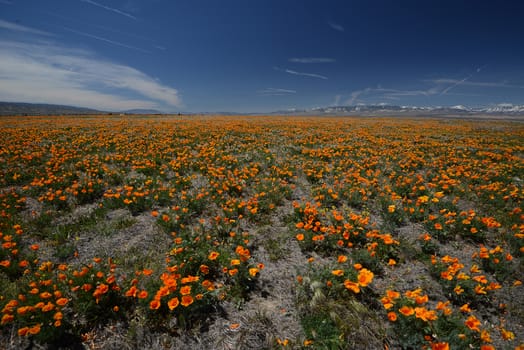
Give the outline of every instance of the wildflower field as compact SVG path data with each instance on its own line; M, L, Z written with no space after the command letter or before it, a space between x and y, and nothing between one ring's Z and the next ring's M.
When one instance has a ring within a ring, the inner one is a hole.
M524 349L524 214L522 210L524 171L524 124L518 121L411 118L158 116L1 117L0 122L0 348L186 349Z

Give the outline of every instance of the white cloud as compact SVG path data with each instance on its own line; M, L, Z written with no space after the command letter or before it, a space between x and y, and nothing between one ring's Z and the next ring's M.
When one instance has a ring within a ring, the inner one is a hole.
M470 79L476 74L480 73L486 66L487 65L480 67L477 68L475 72L472 73L466 77L460 80L456 80L449 86L443 90L440 94L443 95L447 94L450 90L460 85L464 85L468 84L468 80Z
M436 84L442 84L446 85L449 84L452 86L460 85L476 87L485 87L490 88L488 87L503 88L518 88L522 89L524 86L520 85L510 84L507 82L481 82L473 81L462 79L463 80L444 78L440 78L442 79L427 80Z
M366 92L370 90L370 88L365 88L367 89L361 90L353 91L350 96L350 97L346 102L347 105L352 105L356 102L358 101L359 96Z
M135 20L137 19L136 17L126 12L122 11L118 9L103 5L94 1L90 0L81 0L79 1L84 2L98 7L118 14Z
M283 71L289 74L301 76L311 77L321 79L327 80L328 78L325 76L317 74L312 73L298 72L293 70L287 69L280 69L282 68L275 67L275 70Z
M336 61L335 59L329 58L306 57L304 58L290 58L289 61L295 63L332 63Z
M66 27L62 26L62 28L73 33L83 36L91 38L108 43L112 45L118 46L138 51L145 53L150 53L152 52L138 47L126 44L95 35L85 32L79 31Z
M333 29L337 31L344 32L344 30L345 30L343 26L334 22L330 21L329 23L328 21L328 25Z
M11 31L23 33L28 34L33 34L47 36L53 36L53 34L43 31L29 27L21 25L0 19L0 29L5 29Z
M474 75L472 74L460 80L458 80L443 90L442 91L440 94L442 95L445 94L455 87L464 83Z
M43 41L30 43L0 40L0 100L9 101L67 104L105 110L119 110L137 108L171 109L182 106L182 102L177 90L161 84L147 75L131 67L115 63L98 58L91 52L84 50L66 48L53 43Z
M279 88L268 88L261 90L257 91L258 94L265 96L282 96L286 95L295 94L296 90L285 89Z
M350 98L346 102L346 104L351 105L361 102L365 101L365 99L381 99L383 98L391 100L398 100L403 97L414 96L430 96L435 95L441 93L441 89L436 87L432 87L424 90L403 90L397 89L383 88L379 86L376 88L368 87L364 89L354 91L350 94Z

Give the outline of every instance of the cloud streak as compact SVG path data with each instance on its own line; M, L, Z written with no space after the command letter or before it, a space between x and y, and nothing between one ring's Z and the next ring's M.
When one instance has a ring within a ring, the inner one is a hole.
M345 30L343 26L334 22L330 21L329 20L328 24L331 28L335 30L340 32L344 32Z
M466 77L461 80L458 80L443 90L442 91L440 94L440 95L444 95L454 88L464 83L474 75L472 74Z
M296 94L296 90L285 89L279 88L267 88L262 90L260 90L256 92L260 95L267 96L286 96L292 94Z
M478 93L478 89L474 91L465 89L460 92L451 91L459 86L472 88L500 89L498 88L513 89L524 89L524 85L512 84L507 81L498 82L480 81L473 81L472 78L487 67L486 65L481 67L476 68L472 73L461 79L449 78L427 79L422 81L426 86L425 88L415 89L404 89L384 88L380 86L374 87L369 87L351 92L345 103L351 105L358 103L375 103L381 99L396 100L402 100L406 98L427 97L438 98L445 95L464 96L484 96Z
M325 76L317 74L312 73L298 72L293 70L287 69L283 70L287 73L294 75L310 77L315 78L327 80L328 78Z
M522 89L524 86L518 85L510 84L506 82L484 82L472 81L463 79L461 80L445 78L437 79L427 80L436 84L451 84L452 87L456 87L458 85L477 87L485 87L490 88L488 87L499 88L517 88ZM448 90L449 92L449 87Z
M289 74L300 76L310 77L320 79L326 80L329 78L328 77L321 75L312 73L300 72L288 69L282 69L277 67L273 68L276 70L285 72Z
M150 53L152 52L138 47L126 44L95 35L86 32L78 31L68 27L62 26L63 29L76 34L94 39L108 43L113 45L122 47L134 50L145 53Z
M452 89L460 85L462 85L464 84L471 78L476 74L477 74L483 70L486 66L482 66L484 67L478 67L475 72L472 73L468 76L464 78L453 83L448 87L441 92L441 95L445 95L446 94Z
M48 32L21 25L11 22L3 20L0 19L0 29L3 29L15 32L28 34L32 34L44 36L54 36L54 35Z
M99 109L116 111L137 108L151 108L163 110L170 110L183 106L182 101L177 90L162 84L140 71L128 66L115 63L99 58L89 51L70 48L47 42L35 42L31 43L14 41L0 40L0 100L9 101L66 104Z
M304 58L291 58L290 57L289 62L298 63L310 64L311 63L332 63L336 61L336 60L332 58L314 57L306 57Z
M350 94L350 98L346 100L346 104L351 105L362 102L364 98L383 98L391 100L398 100L404 97L426 96L426 97L434 95L441 93L441 88L436 87L432 87L424 90L406 90L394 89L378 87L377 88L367 87L367 88L359 90L354 91Z
M134 16L128 13L115 8L109 7L91 0L79 0L82 2L87 3L92 5L118 14L134 20L136 20L138 19Z

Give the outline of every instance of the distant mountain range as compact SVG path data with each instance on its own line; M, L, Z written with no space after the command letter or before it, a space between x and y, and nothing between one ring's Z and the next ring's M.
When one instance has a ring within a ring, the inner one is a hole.
M104 111L87 108L63 105L45 104L22 103L16 102L0 102L0 115L75 115L98 114L107 114L112 112ZM121 113L126 114L163 114L160 111L152 109L131 109L112 113L117 114Z
M159 111L154 109L129 109L131 110L126 110L119 113L130 114L161 114L163 113Z
M106 113L96 110L87 108L68 106L63 105L43 104L24 103L12 102L0 102L0 115L63 115L86 114L95 114Z
M481 115L494 116L498 115L503 116L524 116L524 105L515 105L507 103L485 107L471 108L460 105L448 107L428 107L406 106L389 105L385 104L369 105L336 106L320 107L309 109L292 109L276 111L269 114L278 115L337 115L386 116L468 116ZM162 112L152 109L132 109L124 111L110 112L86 108L62 105L7 102L0 102L0 115L74 115L97 114L162 114ZM215 112L197 113L200 114L218 115L225 114L229 115L250 114L254 113L235 113Z
M274 114L298 114L317 115L321 114L328 115L349 115L347 114L368 116L373 115L394 115L398 116L431 115L437 116L442 115L455 115L459 116L476 115L494 115L517 116L524 116L524 105L500 104L487 107L470 108L460 105L448 107L443 107L439 106L435 107L401 106L393 105L380 104L376 105L333 106L325 107L320 107L304 110L296 109L274 112Z

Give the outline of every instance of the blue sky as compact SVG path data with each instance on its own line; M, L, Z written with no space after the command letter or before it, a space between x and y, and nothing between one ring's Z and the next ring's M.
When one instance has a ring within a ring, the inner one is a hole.
M151 108L166 112L259 112L338 105L375 104L426 106L488 106L503 103L524 104L524 1L402 0L319 1L301 0L184 0L0 0L0 101L11 101L65 104L115 111L137 108Z

